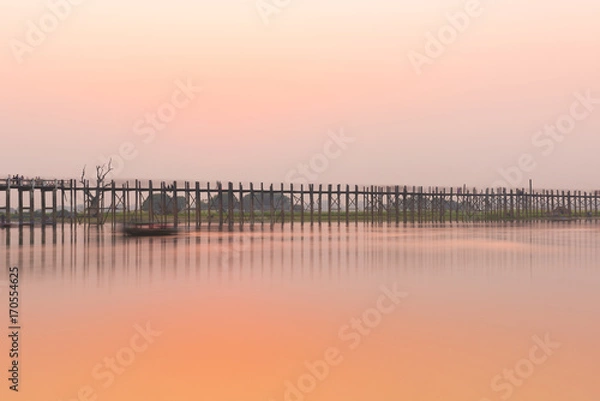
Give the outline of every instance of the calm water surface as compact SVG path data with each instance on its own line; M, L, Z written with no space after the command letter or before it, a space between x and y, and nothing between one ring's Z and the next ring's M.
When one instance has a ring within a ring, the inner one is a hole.
M8 391L7 372L2 375L0 398L30 401L63 400L225 401L336 400L477 400L599 400L600 322L600 224L560 223L519 226L418 227L304 227L229 233L201 232L166 238L124 238L108 231L72 232L47 229L0 231L1 279L6 280L9 265L21 268L21 382L18 396ZM8 368L8 343L3 333L0 354L3 373ZM0 309L7 310L5 282ZM4 318L0 333L7 331L8 321Z

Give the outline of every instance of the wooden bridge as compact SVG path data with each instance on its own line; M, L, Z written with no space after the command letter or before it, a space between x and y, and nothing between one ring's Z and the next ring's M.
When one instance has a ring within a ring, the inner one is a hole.
M9 178L0 180L0 224L4 226L89 226L110 224L114 229L118 224L133 222L166 222L192 229L213 228L220 230L280 224L406 224L472 222L592 219L599 216L600 192L510 189L499 188L491 189L390 186L306 185L281 184L277 185L207 184L196 182L159 182L134 180L117 185L114 181L91 187L89 181Z

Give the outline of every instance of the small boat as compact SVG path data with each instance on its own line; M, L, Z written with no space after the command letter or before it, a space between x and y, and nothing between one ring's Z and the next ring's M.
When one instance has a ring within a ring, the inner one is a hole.
M177 228L172 225L156 223L132 223L124 226L123 231L125 235L132 236L159 236L172 235L178 232Z
M12 223L9 221L7 221L6 216L2 215L1 217L0 215L0 229L7 228L8 228L12 227Z
M550 216L549 218L548 216L548 221L558 222L562 222L575 221L579 219L575 217L565 216Z

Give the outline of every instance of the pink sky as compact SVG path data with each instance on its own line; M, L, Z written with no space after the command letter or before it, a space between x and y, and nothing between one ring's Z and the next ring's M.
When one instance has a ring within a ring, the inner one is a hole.
M417 74L407 55L412 51L425 54L426 32L436 35L448 22L446 14L465 11L465 1L443 0L419 1L293 0L265 25L254 0L145 2L83 1L66 13L63 21L18 62L11 48L17 39L25 43L29 20L37 24L49 11L46 1L0 1L0 41L5 44L0 56L0 126L2 137L1 175L14 174L53 177L77 177L83 165L95 165L102 155L116 154L125 142L135 147L135 157L125 161L115 178L135 178L282 182L299 163L308 163L325 148L329 131L343 131L354 139L313 181L359 184L469 185L485 187L501 180L499 170L516 166L522 154L530 154L535 164L514 185L526 187L526 179L533 178L536 187L597 189L596 171L600 170L600 100L561 142L554 140L552 149L533 144L534 134L569 114L576 94L590 92L600 99L600 28L597 23L600 3L590 0L552 1L481 0L481 15L470 18L469 26L446 46L443 54ZM202 86L203 90L146 144L134 129L134 124L170 101L179 81Z

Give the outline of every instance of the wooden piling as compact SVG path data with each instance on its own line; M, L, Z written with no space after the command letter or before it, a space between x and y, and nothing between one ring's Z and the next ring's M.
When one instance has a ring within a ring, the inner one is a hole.
M6 198L6 222L10 224L11 222L11 179L10 176L7 182L7 186L5 200Z
M173 181L172 188L172 201L171 199L172 205L173 221L174 227L178 228L179 222L179 212L177 182L178 181Z
M115 184L114 180L111 180L110 186L111 190L111 226L113 230L115 229L116 225L116 207L117 209L116 200L116 191ZM126 191L124 189L123 191L123 199L124 201L126 195Z
M449 221L451 225L453 221L452 219L454 208L456 203L454 201L454 187L452 187L450 188L449 199Z
M261 227L264 226L264 222L265 218L264 219L265 213L265 198L264 185L261 181L260 189L261 188L260 192L261 194Z
M346 184L345 201L345 218L346 226L349 226L350 220L350 186Z
M271 228L273 228L275 223L275 206L274 193L274 189L273 184L270 185L269 196L270 216L270 224Z
M141 199L140 201L141 197L140 181L136 179L134 184L135 186L134 201L133 216L133 220L138 223L141 219L142 210ZM127 222L126 218L124 221Z
M289 195L290 201L290 223L292 227L294 226L294 222L295 218L294 214L295 204L295 199L294 188L293 183L290 183Z
M77 181L72 179L71 181L70 179L71 186L70 184L71 189L70 194L70 226L72 230L75 228L77 211L76 199L77 195ZM22 200L21 198L21 202L22 204ZM22 223L22 218L21 221Z
M244 210L244 194L243 185L240 181L238 191L239 189L239 229L243 231L245 221Z
M209 231L211 229L212 221L212 198L210 186L210 184L208 181L206 190L207 196L207 212L208 218L207 216L208 224L207 222Z
M200 187L200 183L197 181L195 181L195 225L196 229L200 229L201 228L202 218L202 211L201 204L202 206Z
M191 226L191 198L190 183L187 181L185 181L185 187L184 189L185 199L186 225L188 229L189 230Z
M304 184L301 184L300 189L300 200L301 212L300 210L301 216L301 226L303 227L305 223L305 201Z
M375 199L376 193L375 188L374 186L370 186L370 192L369 196L370 200L371 218L371 225L374 225L375 223L376 203Z
M228 184L228 229L231 233L234 229L234 198L235 200L233 184L234 183L230 182Z
M224 221L224 211L223 192L222 183L218 181L217 186L218 213L219 225L219 231L223 231Z
M122 223L125 224L129 223L131 220L131 191L129 181L125 182L127 183L122 184ZM114 205L114 209L117 210L117 205ZM115 221L115 223L113 223L113 227L117 226Z
M284 185L285 184L281 183L280 188L280 198L281 218L281 222L282 228L285 223L285 204L284 199L285 201Z
M403 216L403 224L407 224L408 222L408 203L407 197L408 199L408 190L406 184L403 188L403 195L402 193L403 201L403 212L402 210Z
M336 194L337 196L337 200L336 204L337 206L336 210L337 216L337 221L338 227L341 223L341 186L339 183L337 186L337 190Z
M327 215L328 225L331 225L332 221L332 185L330 184L329 183L327 192L328 196L328 200L327 204L328 206Z
M148 183L149 193L148 197L149 211L149 222L154 222L154 201L153 186L153 182L150 180Z
M46 194L45 190L42 185L40 189L41 199L41 222L42 226L45 226L47 222L46 215ZM34 191L31 191L32 197L34 196Z
M322 186L320 183L318 191L318 224L321 225L322 223L322 196L323 192L322 190Z
M56 227L57 223L57 198L58 184L57 180L54 180L54 185L52 189L52 207L51 216L53 227Z
M250 227L252 231L254 229L255 221L255 195L253 183L250 183Z
M313 226L314 224L314 184L309 184L309 191L310 211L310 225Z
M357 185L355 185L354 193L355 193L354 203L355 207L355 225L358 226L359 222L359 186Z

